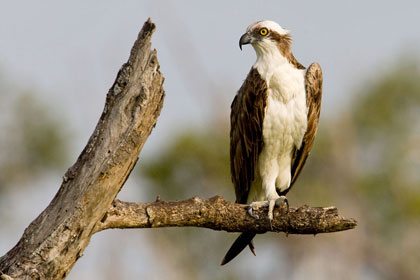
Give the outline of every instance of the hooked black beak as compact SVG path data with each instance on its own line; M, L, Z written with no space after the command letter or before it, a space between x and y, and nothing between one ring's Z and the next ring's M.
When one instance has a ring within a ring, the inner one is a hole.
M242 35L239 42L239 46L242 51L242 45L250 44L251 42L251 37L249 33L246 33Z

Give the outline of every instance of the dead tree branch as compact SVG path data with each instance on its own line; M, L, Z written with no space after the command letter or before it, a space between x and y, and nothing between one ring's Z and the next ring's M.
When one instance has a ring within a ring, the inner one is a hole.
M358 223L353 219L347 219L338 215L337 207L328 207L324 208L304 206L297 208L291 208L287 214L284 209L275 209L271 226L267 218L267 208L262 208L255 211L261 218L257 220L249 216L245 210L246 206L230 202L218 196L205 200L196 197L182 201L159 201L152 203L132 203L116 200L103 218L97 225L95 232L111 228L145 228L168 227L200 227L231 232L255 231L261 234L268 231L279 232L285 232L289 234L314 234L341 231L354 228Z
M151 49L151 37L156 27L149 19L144 25L132 49L128 61L121 67L113 84L107 95L105 107L98 123L86 146L75 163L65 174L60 189L48 207L28 226L18 244L5 255L0 258L0 271L15 279L64 279L90 241L96 223L102 219L131 172L138 158L139 153L156 122L163 104L164 92L162 85L164 79L159 69L156 51Z

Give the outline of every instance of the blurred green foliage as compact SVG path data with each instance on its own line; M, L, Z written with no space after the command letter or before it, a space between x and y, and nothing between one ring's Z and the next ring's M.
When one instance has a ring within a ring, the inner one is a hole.
M230 178L228 130L225 125L216 130L204 131L189 131L180 133L158 157L141 162L140 175L150 181L150 187L147 191L150 198L159 194L162 200L180 200L195 196L206 198L217 194L234 199L230 187ZM185 279L200 279L202 274L211 275L215 264L209 262L209 257L203 257L203 252L210 252L218 248L222 249L220 241L220 235L216 232L203 235L201 229L176 228L178 229L162 229L153 232L151 237L156 244L164 244L165 250L175 252L172 257L176 258L176 267L189 268L184 271Z
M174 138L169 147L158 157L152 160L142 163L141 174L152 182L153 186L152 192L157 193L164 199L185 199L191 196L197 195L204 196L220 194L221 192L226 191L226 186L230 185L230 176L228 131L226 126L215 131L213 130L204 132L194 131L187 131Z
M24 183L35 176L47 171L60 170L64 169L64 164L67 160L69 151L68 128L64 117L59 114L49 103L41 100L38 94L26 91L17 91L13 97L9 95L2 107L7 107L7 116L2 117L1 126L0 148L1 152L0 163L0 189L9 186L15 186ZM6 86L0 84L0 87L5 88ZM10 84L7 88L11 88Z
M387 219L393 219L395 223L401 215L420 218L420 163L420 74L418 63L407 62L377 80L357 101L354 110L354 124L358 135L357 144L360 149L360 161L365 163L360 165L358 172L359 177L358 192L369 197L382 197L383 205L378 205L381 215L374 221L388 224Z
M345 259L341 267L356 268L362 271L353 275L369 275L366 279L420 279L420 272L417 268L420 258L420 171L420 76L419 61L409 61L405 60L360 87L350 106L330 120L321 115L320 126L313 151L300 177L288 196L292 206L307 204L317 206L336 205L345 216L354 217L360 222L355 230L338 235L326 235L310 244L305 238L280 238L268 233L258 238L257 251L266 244L273 249L273 262L281 262L282 273L293 278L297 265L323 258L320 262L328 267L330 250L337 251L335 257ZM7 94L14 86L6 83L0 78L0 89L5 93L0 108L1 119L0 150L0 189L12 186L18 186L44 172L62 168L68 157L70 135L64 118L47 102L40 99L38 94L19 90L12 94ZM211 124L200 130L192 129L181 132L168 141L168 147L161 150L160 154L140 162L139 175L149 183L146 189L148 198L160 195L163 200L185 199L196 195L205 198L218 194L234 202L234 193L230 178L229 157L229 126L227 115L225 121ZM244 277L234 264L226 268L214 269L228 248L233 236L220 232L183 228L154 230L150 237L159 252L172 252L165 259L173 259L179 269L184 271L185 279L239 279ZM275 266L261 266L261 257L255 260L255 271L278 272L279 268Z

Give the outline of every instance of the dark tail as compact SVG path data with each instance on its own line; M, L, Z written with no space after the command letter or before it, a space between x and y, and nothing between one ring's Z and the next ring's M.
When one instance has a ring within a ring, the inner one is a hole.
M221 263L221 265L227 264L229 262L234 258L240 253L241 253L244 248L249 245L250 249L255 256L255 252L252 240L255 237L256 233L252 232L244 232L237 238L228 251L223 259Z

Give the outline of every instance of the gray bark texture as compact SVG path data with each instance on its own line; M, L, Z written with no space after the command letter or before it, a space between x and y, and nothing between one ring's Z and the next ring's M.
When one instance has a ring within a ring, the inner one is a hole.
M149 19L144 25L135 42L128 60L120 69L115 81L107 95L104 110L96 127L86 146L75 163L64 175L61 187L47 208L26 228L22 237L16 246L0 259L0 273L5 274L15 279L64 279L89 243L96 224L102 219L131 172L138 158L139 153L156 122L163 104L164 91L162 86L164 79L160 72L156 51L151 49L151 37L156 27Z
M253 231L260 233L270 231L300 234L313 234L339 231L354 228L357 224L355 220L340 217L335 207L317 208L305 206L290 209L287 214L284 209L275 209L273 222L270 224L266 218L266 207L255 211L261 218L257 220L246 214L245 205L231 203L218 196L205 200L196 197L182 201L158 201L151 203L134 203L122 202L115 199L136 163L141 149L156 123L162 107L165 94L162 86L164 79L160 72L156 51L151 49L151 38L156 26L149 19L144 25L135 42L128 60L120 69L115 81L107 95L104 110L96 127L86 146L75 163L64 175L61 187L49 205L25 230L23 235L14 248L0 258L0 280L21 279L64 279L88 245L93 234L109 228L141 228L194 226L232 232Z

